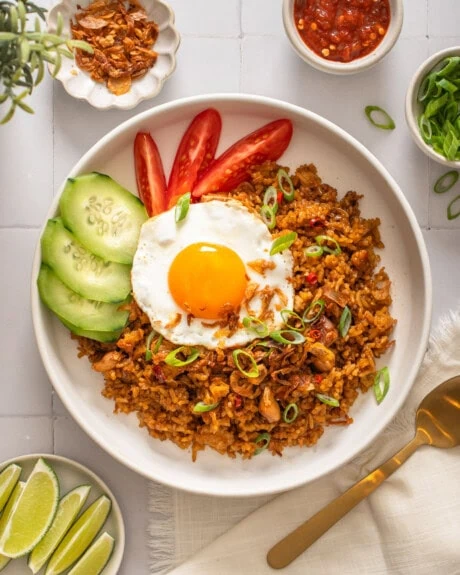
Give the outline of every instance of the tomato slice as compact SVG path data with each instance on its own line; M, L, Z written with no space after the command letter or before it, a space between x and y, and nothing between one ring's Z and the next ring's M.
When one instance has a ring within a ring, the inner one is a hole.
M136 136L134 144L134 156L136 179L139 196L144 205L149 216L156 215L166 210L166 181L163 166L157 145L149 133L138 132Z
M293 131L292 121L285 119L280 119L263 126L235 143L210 165L208 169L197 183L192 192L193 197L200 198L204 193L231 191L247 178L249 168L254 165L260 164L266 161L275 161L280 157L289 145Z
M221 116L217 110L210 108L198 114L191 122L183 136L178 148L168 183L168 208L176 204L178 197L192 190L196 183L214 159L220 136L222 124Z

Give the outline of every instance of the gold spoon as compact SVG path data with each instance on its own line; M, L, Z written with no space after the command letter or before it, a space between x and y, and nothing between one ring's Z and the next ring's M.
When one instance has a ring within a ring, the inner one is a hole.
M441 448L450 448L460 444L460 376L456 376L444 382L431 391L422 401L417 411L416 418L416 435L407 445L381 466L362 479L271 548L267 555L267 562L272 568L279 569L287 566L360 502L375 490L381 483L398 469L415 451L420 445L429 445Z

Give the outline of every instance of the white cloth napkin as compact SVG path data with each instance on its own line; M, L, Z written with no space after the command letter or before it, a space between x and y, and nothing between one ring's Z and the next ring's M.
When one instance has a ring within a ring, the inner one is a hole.
M169 573L173 575L274 575L275 571L266 564L266 552L281 538L401 448L414 434L415 409L428 391L447 378L460 374L460 310L443 320L437 334L432 337L422 368L405 405L394 421L371 447L351 463L322 479L276 497L257 509L268 498L228 500L192 495L153 485L150 504L152 512L152 573ZM282 572L286 575L320 574L325 575L388 575L460 575L460 448L445 450L422 447L391 477L369 497L331 529L306 552Z

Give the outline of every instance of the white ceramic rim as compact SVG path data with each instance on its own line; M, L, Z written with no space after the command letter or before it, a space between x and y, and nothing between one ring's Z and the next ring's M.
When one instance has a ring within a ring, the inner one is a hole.
M417 101L417 96L419 89L421 83L426 74L430 72L440 61L449 56L460 56L460 46L455 46L450 48L444 49L436 53L423 62L416 71L411 80L406 93L405 108L405 113L406 121L412 137L419 149L432 159L441 164L447 167L460 168L460 161L450 161L440 154L439 154L430 146L425 143L420 135L420 131L418 126L417 117L420 106Z
M82 464L66 457L54 454L46 453L36 453L32 454L25 454L12 458L0 463L0 471L9 465L15 463L19 465L24 461L37 460L41 458L51 463L56 461L71 468L75 468L80 472L87 475L92 482L111 499L111 513L117 526L118 532L115 551L112 556L117 558L113 573L117 573L122 562L124 554L125 544L125 528L122 513L116 498L111 490L103 480L94 472Z
M143 96L141 95L137 98L123 104L114 99L112 104L106 105L99 105L95 99L90 100L86 95L79 95L72 91L67 80L63 78L58 74L55 79L61 82L66 92L72 97L76 99L85 101L95 108L101 110L117 109L124 110L130 110L134 108L143 101L151 99L157 96L162 90L165 83L175 71L177 64L176 54L180 46L181 41L181 37L175 25L175 14L171 6L162 0L149 0L157 3L166 8L169 15L168 26L173 32L175 39L175 47L171 54L172 66L168 73L161 78L155 90ZM66 0L57 0L49 9L46 16L46 24L48 32L55 33L55 20L54 16L59 12L59 8ZM48 63L48 71L52 74L52 65ZM87 73L81 71L82 75Z
M294 23L293 13L294 3L297 0L283 0L282 12L284 28L292 47L299 56L306 62L318 70L329 73L339 75L343 75L354 74L368 69L373 66L389 53L398 39L402 28L404 12L403 0L389 0L391 13L391 16L389 28L384 38L374 51L364 57L352 61L348 63L334 62L322 58L313 52L303 41L300 36Z
M410 358L412 365L408 379L410 383L405 391L380 420L378 428L368 434L354 451L342 457L311 479L295 478L280 487L268 488L261 490L256 488L237 493L211 493L223 497L252 496L276 493L289 490L326 475L344 465L369 446L391 421L402 406L416 377L426 350L430 329L432 305L432 289L430 265L427 251L421 230L409 203L395 181L379 161L358 141L341 128L315 113L289 103L262 96L228 93L230 94L210 94L185 98L161 105L141 113L124 122L100 139L75 165L67 177L73 177L77 175L88 158L99 151L111 140L137 124L168 111L174 110L188 104L200 104L204 107L217 106L222 102L229 102L236 105L240 102L277 107L281 113L299 114L323 126L360 152L387 183L394 193L411 226L418 247L423 273L423 285L426 295L426 306L423 312L423 328L417 336L421 342L416 355ZM43 363L54 388L65 406L82 429L103 449L118 461L139 474L148 478L173 487L208 496L210 492L204 489L173 483L160 476L149 475L138 465L131 461L126 461L117 451L116 447L91 429L79 412L73 409L54 367L52 356L49 354L42 335L39 318L40 302L35 282L40 265L40 244L38 241L32 266L31 302L34 331ZM60 192L54 198L46 219L55 213L58 206ZM45 219L40 237L46 224Z

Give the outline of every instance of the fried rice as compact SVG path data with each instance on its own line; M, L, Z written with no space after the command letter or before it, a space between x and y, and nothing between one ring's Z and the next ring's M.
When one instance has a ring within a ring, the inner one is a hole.
M166 355L178 346L156 336L150 343L151 359L146 359L146 341L152 330L149 320L133 300L130 306L129 322L117 342L108 344L78 337L79 356L87 356L93 368L104 375L103 396L114 401L116 413L136 412L140 423L154 438L171 441L183 449L191 448L193 461L206 446L231 457L249 458L266 448L273 454L281 455L284 448L290 446L313 446L329 425L351 425L350 409L360 392L366 392L373 385L376 372L375 360L393 345L391 334L396 322L390 314L390 280L375 250L384 247L379 234L380 219L362 219L359 207L360 195L350 190L340 200L335 189L322 182L314 165L302 165L291 176L295 191L294 201L281 201L276 217L276 226L272 231L274 238L291 231L297 232L297 238L291 247L294 263L291 281L295 292L294 311L301 315L311 303L322 299L325 305L319 318L304 328L305 342L300 345L269 343L269 348L252 343L244 348L257 362L259 377L247 378L236 366L230 349L210 350L199 346L200 357L189 365L174 367L164 363ZM224 201L229 197L239 201L252 211L259 214L265 190L270 186L278 187L277 174L281 167L273 162L251 168L250 178L230 194L214 194L211 198ZM315 244L317 235L326 235L337 241L341 249L339 254L325 253L320 257L307 257L305 249ZM346 305L350 311L352 322L345 336L340 333L339 323ZM194 413L194 406L199 402L217 406L209 411Z

